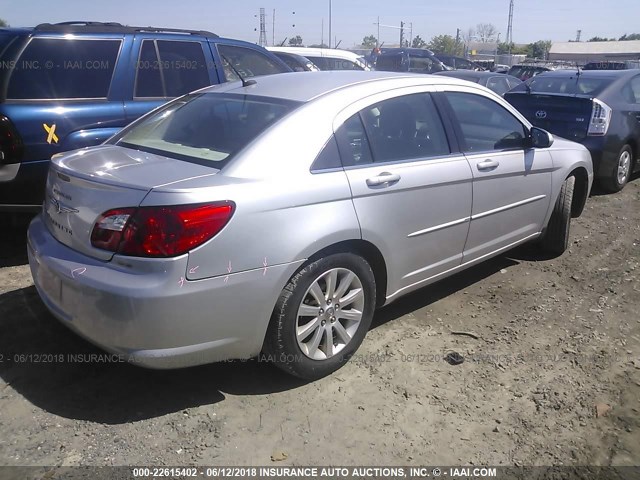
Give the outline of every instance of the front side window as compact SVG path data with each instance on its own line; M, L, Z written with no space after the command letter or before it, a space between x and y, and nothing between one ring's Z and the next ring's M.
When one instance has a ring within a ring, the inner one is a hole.
M239 46L218 44L217 48L222 60L225 76L228 81L240 80L238 74L245 78L263 75L268 75L286 72L284 68L275 62L265 54L253 49Z
M156 154L221 168L231 156L246 146L271 125L294 109L300 103L263 97L255 97L244 95L202 93L188 95L175 100L112 139L110 143Z
M463 136L463 151L472 153L508 149L520 149L525 147L526 131L524 125L513 115L495 101L476 94L456 92L448 92L444 94L448 100Z
M80 39L34 38L26 47L11 74L7 95L7 99L48 99L107 98L121 43L121 40L86 40Z
M136 76L135 97L142 98L147 97L176 97L209 85L210 81L202 46L199 42L170 41L156 40L143 40L138 63L136 67Z

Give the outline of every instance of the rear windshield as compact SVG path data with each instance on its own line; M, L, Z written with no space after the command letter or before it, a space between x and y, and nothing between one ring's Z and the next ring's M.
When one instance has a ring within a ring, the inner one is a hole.
M301 103L266 97L230 94L200 93L187 95L169 103L159 110L135 124L110 141L113 144L192 162L222 168L232 156L246 146L268 127L297 107Z
M608 85L613 81L613 78L599 77L597 78L573 75L567 77L545 76L535 76L529 83L530 88L532 93L546 93L567 94L590 95L597 95Z

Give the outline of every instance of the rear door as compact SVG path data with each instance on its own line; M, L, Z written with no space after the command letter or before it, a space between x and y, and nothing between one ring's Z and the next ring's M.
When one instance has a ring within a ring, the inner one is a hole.
M529 130L515 115L493 98L464 89L449 91L444 94L449 104L459 137L459 141L473 171L473 202L469 234L464 250L463 262L475 261L500 249L506 248L541 231L550 200L551 186L552 158L548 151L527 148Z
M129 86L125 103L125 107L127 122L132 121L156 107L174 98L209 85L220 82L206 39L195 37L184 38L167 36L160 39L156 36L142 33L135 36L129 62L128 82Z
M440 274L461 264L463 246L468 232L472 193L470 168L464 156L451 148L441 119L429 93L395 94L390 98L371 99L337 128L336 134L341 156L352 191L353 201L360 224L363 238L380 248L387 263L388 280L387 295L390 299L404 290L413 288Z

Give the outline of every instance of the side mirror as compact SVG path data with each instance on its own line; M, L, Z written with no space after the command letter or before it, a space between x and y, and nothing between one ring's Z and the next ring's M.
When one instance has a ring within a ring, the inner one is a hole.
M548 148L554 143L554 138L552 134L540 128L536 127L532 127L530 133L531 147L536 148Z

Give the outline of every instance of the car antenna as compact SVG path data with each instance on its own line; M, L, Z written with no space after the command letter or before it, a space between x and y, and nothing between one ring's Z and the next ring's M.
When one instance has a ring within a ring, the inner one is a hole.
M257 81L252 79L248 80L244 78L225 55L221 55L222 59L226 61L229 66L237 76L238 76L242 83L242 86L245 87L257 84Z

